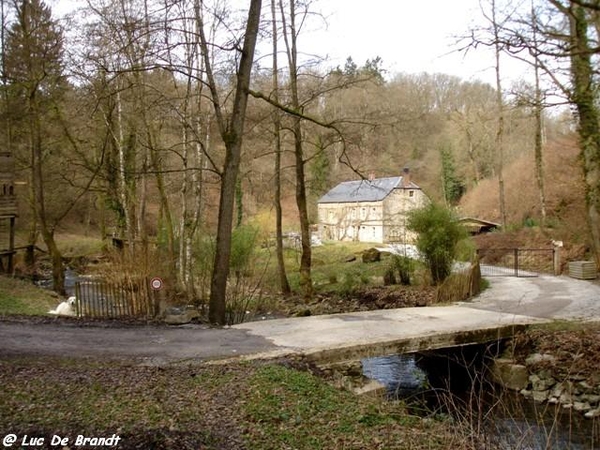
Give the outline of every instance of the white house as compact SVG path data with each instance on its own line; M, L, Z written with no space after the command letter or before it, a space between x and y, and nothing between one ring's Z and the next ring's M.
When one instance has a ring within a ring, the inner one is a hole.
M412 242L415 237L412 233L406 230L407 213L411 210L425 206L429 200L420 187L411 181L408 169L404 169L402 176L342 182L321 197L318 202L319 232L322 240L341 240L380 243L401 243Z

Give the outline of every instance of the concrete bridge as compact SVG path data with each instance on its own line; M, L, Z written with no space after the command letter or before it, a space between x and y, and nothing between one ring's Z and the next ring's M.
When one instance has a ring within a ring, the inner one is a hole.
M488 342L513 336L516 331L529 325L547 322L554 319L580 321L600 320L600 283L578 280L563 276L542 276L532 278L500 277L490 279L491 286L473 301L450 306L382 310L348 314L342 314L246 323L233 327L255 336L263 337L276 345L280 354L302 354L318 362L329 363L344 360L353 360L372 356L407 353Z
M320 365L377 356L407 353L490 342L513 336L515 332L531 324L544 323L545 319L460 306L441 306L435 307L408 308L294 318L245 323L233 327L255 336L267 339L276 346L276 350L257 356L304 355Z

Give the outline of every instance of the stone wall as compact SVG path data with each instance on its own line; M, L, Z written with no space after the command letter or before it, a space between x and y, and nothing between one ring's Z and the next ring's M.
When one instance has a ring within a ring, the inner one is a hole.
M586 374L576 373L557 375L557 371L552 369L556 359L551 353L532 353L525 360L525 364L518 364L512 357L504 357L496 359L491 370L494 380L508 389L515 390L525 397L537 402L555 404L563 408L579 412L589 419L600 417L600 373Z

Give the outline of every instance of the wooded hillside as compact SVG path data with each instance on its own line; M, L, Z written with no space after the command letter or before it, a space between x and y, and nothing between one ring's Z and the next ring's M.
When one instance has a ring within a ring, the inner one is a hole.
M505 214L508 227L539 223L570 231L574 239L586 241L585 216L596 218L596 190L592 126L580 127L576 137L573 117L548 109L539 83L502 84L498 58L496 86L440 74L389 74L375 52L371 60L356 62L349 57L344 67L330 68L323 59L302 56L302 24L311 14L311 2L251 0L249 10L238 11L231 3L184 0L172 4L147 0L106 0L91 2L62 22L42 0L11 0L2 11L2 146L16 159L20 214L18 223L20 239L32 245L42 239L53 260L55 287L62 291L62 260L54 234L70 227L105 237L114 236L128 242L131 259L139 261L138 247L144 248L144 265L153 266L148 257L149 242L155 242L163 273L191 298L199 297L195 275L199 258L214 262L210 302L220 311L210 319L222 324L234 231L250 223L264 234L276 233L278 258L281 262L283 229L301 232L301 287L306 298L311 297L310 258L310 224L315 220L316 199L338 182L361 177L399 175L405 166L431 198L465 214L502 221ZM472 38L504 53L517 41L534 47L553 11L584 21L598 19L595 10L551 0L540 3L539 30L498 29L498 23ZM595 116L588 114L593 85L585 83L585 59L573 88L561 84L563 98L577 106L577 118L593 125ZM215 254L199 256L199 249L204 241L214 242ZM541 52L535 68L552 73ZM559 24L567 37L580 40L566 22ZM577 150L577 141L587 129L586 151ZM533 33L514 41L508 31ZM287 293L285 272L281 266L282 291ZM555 61L571 61L570 54L560 54ZM541 210L544 196L546 220Z

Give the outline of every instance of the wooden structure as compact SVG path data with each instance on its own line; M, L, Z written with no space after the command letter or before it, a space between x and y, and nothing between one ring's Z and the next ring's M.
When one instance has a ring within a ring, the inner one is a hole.
M497 230L501 229L501 224L477 218L471 217L464 217L459 219L459 221L467 230L471 235L476 235L486 233Z
M11 153L0 151L0 271L8 273L12 273L14 268L15 240L15 220L17 216L17 207L14 183L14 160Z
M159 311L158 294L150 287L150 280L143 278L135 280L131 279L113 283L99 280L80 282L76 282L75 287L76 303L75 307L77 316L101 318L136 317L152 318L157 316Z
M594 261L573 261L568 264L569 272L569 276L573 278L587 280L592 280L597 278L597 270L596 265Z

